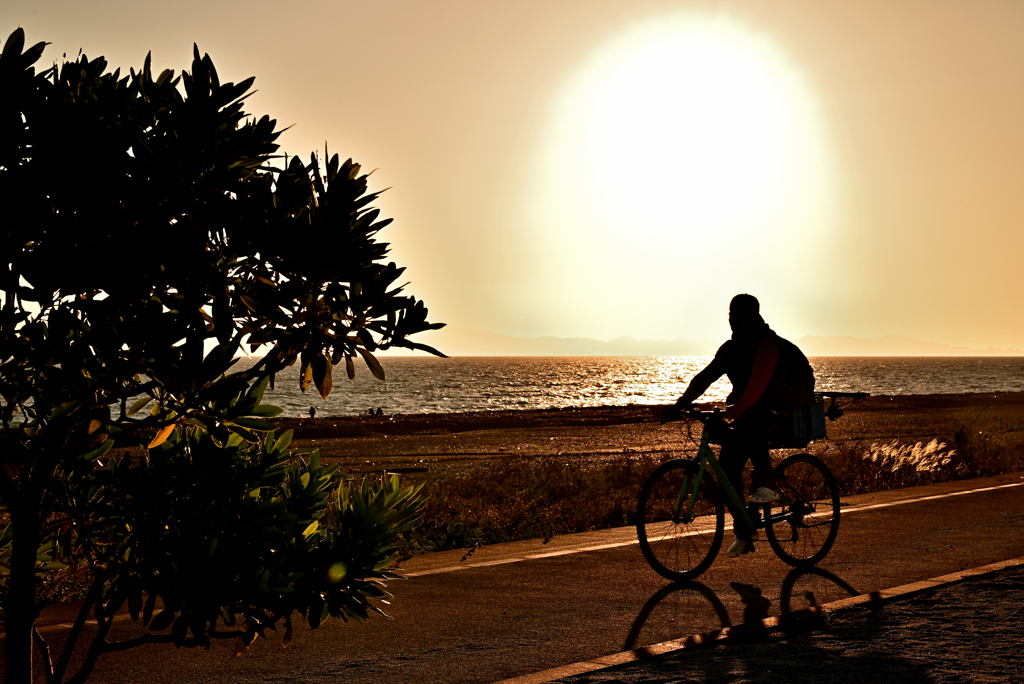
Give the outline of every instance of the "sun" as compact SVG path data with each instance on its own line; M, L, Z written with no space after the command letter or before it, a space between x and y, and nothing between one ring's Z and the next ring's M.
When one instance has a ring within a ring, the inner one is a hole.
M822 109L803 71L771 37L724 14L658 15L618 31L581 61L554 98L534 155L523 218L543 246L539 258L561 268L562 292L601 289L610 278L654 288L721 277L722 265L738 278L722 286L734 291L797 288L800 274L776 268L781 255L809 263L827 246L836 208L836 179ZM688 271L687 281L678 275L683 263ZM573 254L573 264L566 264L565 254Z
M725 17L687 16L645 22L623 32L594 54L579 71L559 103L562 126L548 161L554 165L577 165L576 184L590 200L617 214L658 222L668 228L736 228L774 213L791 198L793 183L812 151L815 124L796 72L770 40Z
M693 225L726 224L764 207L779 193L790 161L793 134L785 89L779 87L771 66L735 35L691 25L681 28L664 26L629 36L616 48L603 55L594 80L584 85L589 92L580 93L584 111L579 142L594 171L595 190L609 197L645 198L644 202L630 202L630 210L652 219L672 214ZM615 158L633 171L624 173L606 160Z

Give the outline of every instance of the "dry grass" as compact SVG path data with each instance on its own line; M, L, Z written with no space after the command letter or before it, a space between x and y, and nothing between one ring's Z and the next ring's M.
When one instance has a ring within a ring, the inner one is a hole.
M475 473L432 482L423 522L409 541L413 552L471 548L482 545L627 525L632 524L637 498L643 482L661 461L683 454L629 453L616 457L568 456L509 459L482 467ZM964 427L949 439L920 442L841 442L810 450L824 460L835 475L842 495L864 493L1024 470L1024 451L1021 447L1021 426L995 433L983 433Z
M882 444L857 441L836 444L818 454L833 471L842 494L856 494L993 475L1024 470L1024 451L1020 443L1019 429L988 433L963 427L948 440L933 439L927 442L903 442L896 440Z
M409 551L416 553L452 549L470 549L483 545L622 526L632 524L637 498L643 482L662 461L685 454L628 452L614 455L565 455L491 461L470 473L432 481L427 490L430 496L421 524L409 539ZM857 494L1024 470L1023 425L1017 425L989 434L963 427L949 439L924 442L898 442L874 443L859 441L833 443L824 448L812 449L834 472L842 494ZM71 599L82 592L82 567L49 574L40 589L40 601L53 602Z
M667 455L627 453L615 457L584 455L507 459L479 468L477 472L431 483L423 522L410 540L415 551L420 552L468 547L614 527L630 524L642 484Z

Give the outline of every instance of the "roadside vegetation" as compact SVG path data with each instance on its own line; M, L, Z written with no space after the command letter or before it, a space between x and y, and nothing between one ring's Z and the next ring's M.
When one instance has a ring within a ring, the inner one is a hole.
M413 552L464 548L534 538L548 538L562 534L614 527L630 524L640 486L666 456L661 454L628 453L614 456L572 455L530 457L489 462L471 473L432 482L427 489L429 495L421 522L410 538Z
M988 476L1024 470L1024 451L1020 436L1024 431L1021 426L1006 426L998 432L982 432L963 425L949 440L934 439L927 442L907 442L895 441L884 443L857 441L837 443L818 453L832 471L843 494L855 494Z
M467 473L422 482L429 497L422 511L422 521L406 536L405 555L444 550L471 551L479 546L528 539L549 539L558 535L632 525L637 496L644 481L661 462L686 452L626 452L622 454L543 456L492 460ZM807 449L825 461L836 476L842 494L849 495L1013 472L1024 471L1024 451L1020 444L1024 426L1001 426L1000 432L980 432L965 426L949 439L924 442L831 442ZM47 574L39 586L37 600L45 604L84 598L91 576L87 566L75 565ZM405 476L408 485L415 477ZM776 452L779 457L792 452Z
M472 473L432 481L427 487L430 496L424 509L422 523L411 533L409 550L413 553L455 549L469 549L483 545L567 534L632 524L636 502L642 484L659 463L684 453L628 453L614 456L570 455L492 461ZM994 433L980 432L965 426L949 439L923 442L834 442L806 449L824 460L836 477L841 493L847 495L878 491L1020 471L1024 471L1024 452L1019 443L1024 426L1005 426L1005 430ZM794 452L772 452L780 457Z

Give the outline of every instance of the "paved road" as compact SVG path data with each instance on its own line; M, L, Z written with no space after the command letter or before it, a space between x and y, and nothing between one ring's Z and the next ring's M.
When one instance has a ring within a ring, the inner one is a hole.
M559 537L545 546L538 541L483 548L467 558L454 551L417 557L404 566L411 579L395 586L394 620L372 619L363 626L332 622L315 632L298 631L286 651L272 640L259 642L243 657L231 658L232 641L219 642L208 652L153 645L102 659L92 682L393 682L494 682L754 620L1024 555L1024 473L845 498L844 520L836 546L818 570L808 572L794 571L776 558L765 543L756 553L732 561L723 554L698 583L671 587L644 564L631 529Z
M608 666L606 662L576 664L575 670L594 667L585 673L555 680L559 684L856 684L899 682L903 684L1000 684L1024 681L1024 660L1020 629L1024 624L1024 557L992 566L967 573L968 578L913 591L880 606L874 600L858 608L832 612L817 618L792 621L780 630L771 625L745 625L700 643L621 665Z

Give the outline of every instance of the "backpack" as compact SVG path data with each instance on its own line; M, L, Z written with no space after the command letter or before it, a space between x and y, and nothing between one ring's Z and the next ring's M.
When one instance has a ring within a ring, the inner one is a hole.
M776 335L779 353L777 369L764 394L770 408L786 411L809 407L813 403L815 380L813 370L807 358L796 345Z

